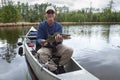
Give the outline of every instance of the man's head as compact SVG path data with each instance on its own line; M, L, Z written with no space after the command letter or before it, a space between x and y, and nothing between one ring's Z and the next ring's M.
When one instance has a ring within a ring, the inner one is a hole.
M47 20L50 21L54 21L55 15L55 10L53 6L48 6L45 11Z
M53 6L48 6L45 11L46 13L50 10L54 12L55 12L55 10Z

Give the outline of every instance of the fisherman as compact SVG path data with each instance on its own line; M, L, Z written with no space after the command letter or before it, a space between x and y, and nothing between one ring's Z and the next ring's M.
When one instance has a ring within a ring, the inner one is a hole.
M46 20L40 23L38 27L37 36L37 42L41 45L43 46L37 51L39 59L40 62L44 64L48 63L47 65L49 70L56 74L64 73L65 72L64 70L64 66L70 59L73 53L73 49L63 44L62 45L63 39L63 38L61 34L62 34L62 27L59 23L54 20L55 16L56 16L55 9L53 6L48 6L45 11L45 14ZM52 59L49 58L53 56L59 56L60 58L59 62L57 63L59 64L55 63ZM54 35L54 37L55 41L51 43L48 40L49 35ZM58 33L55 35L53 34Z

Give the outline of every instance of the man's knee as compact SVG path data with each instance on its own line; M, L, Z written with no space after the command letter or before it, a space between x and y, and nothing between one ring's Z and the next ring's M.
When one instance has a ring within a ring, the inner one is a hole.
M71 57L73 53L73 49L70 47L69 46L66 50L68 55Z

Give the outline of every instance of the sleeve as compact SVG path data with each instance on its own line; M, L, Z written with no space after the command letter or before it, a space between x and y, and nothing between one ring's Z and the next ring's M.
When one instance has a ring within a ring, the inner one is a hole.
M57 32L62 33L62 25L58 24Z
M58 24L57 23L57 28L56 32L58 32L62 34L62 25ZM61 42L57 42L53 43L55 45L62 44L63 40Z
M60 25L59 29L58 27L58 32L62 34L62 26ZM58 44L62 44L63 40L62 41L57 43Z
M43 41L44 32L42 28L43 24L41 23L40 23L37 30L37 39L38 43L41 43L42 39Z

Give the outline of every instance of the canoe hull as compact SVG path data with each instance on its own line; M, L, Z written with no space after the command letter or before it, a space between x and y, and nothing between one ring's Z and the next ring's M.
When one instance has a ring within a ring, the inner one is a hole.
M26 57L27 60L30 65L36 76L39 80L99 80L99 79L90 73L86 70L80 65L72 58L70 60L65 66L65 71L67 72L60 74L56 75L47 69L43 67L43 66L33 54L32 55L32 50L36 48L30 47L28 46L27 41L30 37L31 36L28 36L30 31L33 30L31 31L36 31L34 27L32 27L28 32L26 35L26 37L25 37L23 42L24 46L24 50ZM32 37L30 38L34 38L36 37Z
M42 66L39 62L32 54L29 50L28 48L30 47L25 47L25 54L28 61L28 62L33 70L35 74L39 80L60 80L60 79L56 77L56 75L52 73ZM27 46L27 44L23 44L26 46Z

